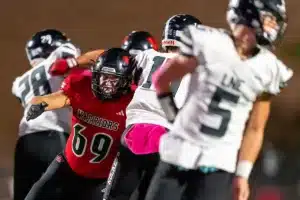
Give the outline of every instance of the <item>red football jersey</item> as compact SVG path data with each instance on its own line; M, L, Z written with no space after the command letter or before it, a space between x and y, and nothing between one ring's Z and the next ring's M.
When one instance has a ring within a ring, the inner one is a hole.
M88 178L107 178L114 159L118 151L118 148L120 144L121 135L125 128L126 113L125 112L127 106L131 100L133 95L132 93L122 97L118 100L112 101L101 101L93 95L91 87L91 73L78 73L80 74L72 73L64 81L62 85L61 90L69 97L71 105L73 109L72 124L72 130L66 145L65 154L67 161L75 173Z
M69 76L71 74L75 74L79 75L80 74L85 75L89 75L91 73L90 69L84 68L74 67L76 68L71 68L69 71Z

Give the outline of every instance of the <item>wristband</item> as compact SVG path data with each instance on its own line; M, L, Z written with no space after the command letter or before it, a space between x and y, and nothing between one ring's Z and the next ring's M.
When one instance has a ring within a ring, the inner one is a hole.
M238 162L235 174L238 176L248 179L251 173L253 167L253 163L249 161L246 160L242 160Z
M66 61L68 65L69 68L72 68L78 65L78 64L75 58L69 58L67 59L66 60Z

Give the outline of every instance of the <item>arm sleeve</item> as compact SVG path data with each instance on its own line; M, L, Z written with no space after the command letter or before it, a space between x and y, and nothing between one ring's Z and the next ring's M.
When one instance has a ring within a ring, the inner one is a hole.
M277 59L275 63L275 65L270 68L271 78L268 84L267 85L266 92L275 95L279 94L283 88L287 86L287 82L290 80L293 75L293 71L284 64L279 60Z
M17 97L17 90L18 78L16 78L13 83L12 86L12 94Z
M21 99L18 95L18 94L17 90L18 86L19 83L18 78L16 78L12 85L12 94L18 99L20 103L22 103Z
M63 93L67 96L68 96L68 97L70 100L73 93L72 88L72 80L74 79L74 75L70 74L72 75L67 76L62 83L61 86L60 90L64 92Z

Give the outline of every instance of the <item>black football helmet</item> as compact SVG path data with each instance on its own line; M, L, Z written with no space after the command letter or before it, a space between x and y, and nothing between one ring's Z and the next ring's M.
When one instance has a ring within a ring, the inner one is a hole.
M97 59L95 64L92 68L92 90L94 94L98 99L103 100L109 100L116 99L127 93L131 91L130 89L133 77L133 73L135 66L132 58L128 51L120 48L111 48L102 53Z
M232 30L236 24L243 24L255 29L257 38L258 44L265 46L271 45L277 40L283 37L286 29L287 23L285 0L241 0L237 1L235 0L231 0L228 7L227 16L227 20Z
M69 42L70 40L65 34L57 30L53 29L45 29L34 34L31 38L27 43L25 48L27 56L30 62L31 62L36 59L45 59L57 48L62 44L66 42Z
M121 48L128 51L132 55L136 55L141 51L148 50L146 49L151 49L158 50L158 45L155 39L149 32L143 31L132 31L131 33L124 38L122 43Z
M164 30L162 36L162 47L165 51L166 49L166 47L178 47L180 43L179 34L185 27L189 25L193 25L198 26L196 25L202 24L199 19L191 15L185 14L177 14L168 19L165 25Z

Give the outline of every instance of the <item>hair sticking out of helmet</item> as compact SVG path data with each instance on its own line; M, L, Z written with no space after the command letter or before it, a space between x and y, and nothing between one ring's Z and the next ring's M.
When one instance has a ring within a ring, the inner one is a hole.
M158 50L158 45L155 39L149 32L143 31L132 31L129 35L125 36L122 43L121 48L128 51L131 55L137 55L139 52L150 49Z
M183 31L185 27L189 26L187 25L192 25L196 26L200 24L202 24L200 20L195 17L191 15L185 14L178 14L169 18L166 23L164 29L162 37L162 47L165 51L167 47L179 47L180 43L181 43L179 37L179 33Z

